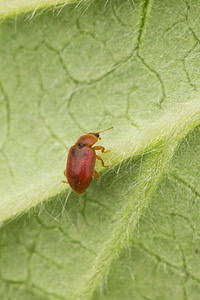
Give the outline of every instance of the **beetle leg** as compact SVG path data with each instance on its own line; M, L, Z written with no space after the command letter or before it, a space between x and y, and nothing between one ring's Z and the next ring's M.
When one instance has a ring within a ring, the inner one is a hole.
M109 150L105 151L105 148L102 146L96 146L92 148L95 150L101 150L102 153L107 153L111 151Z
M97 172L95 169L93 174L95 179L98 180L99 176L98 172Z
M107 167L108 168L113 167L110 165L104 165L104 161L103 160L100 156L96 155L96 158L101 161L103 167ZM97 147L98 147L98 146L97 145Z
M69 184L67 181L62 180L61 182L64 183Z
M66 181L63 180L60 182L70 184ZM64 175L66 178L66 168L64 171Z

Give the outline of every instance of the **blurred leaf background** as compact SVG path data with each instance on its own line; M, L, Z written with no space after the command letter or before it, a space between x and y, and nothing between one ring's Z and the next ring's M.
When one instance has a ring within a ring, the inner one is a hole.
M121 0L99 1L91 1L60 4L52 8L52 2L38 2L37 6L31 2L15 1L11 3L7 1L1 2L0 45L0 209L0 299L65 300L114 300L199 299L200 289L200 243L199 200L200 193L199 176L200 133L199 129L200 119L200 64L199 45L200 27L199 18L200 10L198 1L175 1L147 0L143 1ZM104 156L106 162L112 163L113 168L105 171L97 162L97 168L100 173L100 180L92 183L86 192L80 196L69 190L68 186L61 184L69 147L84 133L103 129L114 125L114 130L102 134L101 144L112 151Z

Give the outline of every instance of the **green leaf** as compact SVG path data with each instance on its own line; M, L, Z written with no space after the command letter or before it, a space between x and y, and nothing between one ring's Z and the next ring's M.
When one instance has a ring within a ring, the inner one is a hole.
M54 11L58 11L64 7L64 6L77 1L78 0L66 0L68 1L60 0L36 0L38 1L30 0L15 0L13 1L1 0L0 5L0 18L4 18L10 16L17 16L18 14L27 12L32 11L31 14L31 18L34 16L37 10L42 8L45 9L52 6ZM87 3L87 0L85 0L85 3Z
M55 17L51 11L37 13L30 21L24 16L3 21L0 25L0 159L1 163L0 180L1 201L0 220L2 224L0 231L0 299L67 300L86 300L199 299L200 287L200 224L199 219L200 187L199 183L200 155L199 36L198 17L200 12L198 2L148 0L135 2L118 0L107 2L94 1L80 10L74 5L68 5ZM114 167L104 171L97 161L97 169L100 173L99 182L94 181L83 195L77 195L61 182L69 147L85 132L97 131L114 125L114 130L103 133L101 144L112 151L109 155L100 155Z

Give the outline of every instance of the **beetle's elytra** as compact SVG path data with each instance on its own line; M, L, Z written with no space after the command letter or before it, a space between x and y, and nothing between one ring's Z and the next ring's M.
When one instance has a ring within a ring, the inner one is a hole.
M68 181L61 181L64 183L68 183L70 186L76 193L81 194L87 189L91 182L94 176L97 181L99 175L95 169L95 163L97 159L101 161L103 167L107 167L108 168L112 166L108 165L104 165L104 162L100 156L96 155L96 150L101 150L102 153L107 153L111 151L107 150L106 152L104 146L99 146L91 147L99 140L101 140L99 134L105 131L112 129L114 127L110 127L110 128L100 131L96 133L88 133L80 137L76 142L70 149L68 155L67 164L64 173Z

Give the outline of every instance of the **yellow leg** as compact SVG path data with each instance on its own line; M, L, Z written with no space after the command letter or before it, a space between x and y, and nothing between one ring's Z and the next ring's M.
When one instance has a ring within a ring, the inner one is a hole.
M93 174L95 179L98 180L99 176L98 172L95 170L94 169L94 174Z
M107 167L108 168L113 167L110 165L104 165L104 161L103 160L100 156L96 155L96 158L101 161L103 167Z
M107 153L111 151L109 150L105 151L105 148L102 146L96 146L92 148L95 150L101 150L102 153Z
M62 180L61 182L64 183L69 184L67 181Z
M69 184L67 181L63 180L60 182L64 183ZM66 170L64 170L64 175L66 178Z

